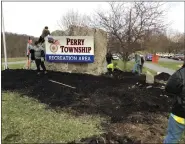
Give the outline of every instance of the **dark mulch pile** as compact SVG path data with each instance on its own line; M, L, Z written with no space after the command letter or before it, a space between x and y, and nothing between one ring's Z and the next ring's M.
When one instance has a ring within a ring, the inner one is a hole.
M23 70L7 70L2 72L2 91L8 90L11 91L16 91L23 94L36 99L43 103L47 104L49 108L54 108L58 107L73 110L75 115L85 114L99 114L102 116L110 117L111 123L115 124L116 123L133 123L147 124L151 125L156 122L153 122L150 113L168 113L172 104L172 100L165 96L166 93L162 87L162 84L157 84L147 87L150 85L143 83L139 83L141 77L135 76L131 73L121 73L119 78L111 78L103 76L95 76L84 74L75 74L49 71L47 75L41 74L43 75L37 76L35 71ZM142 113L143 115L139 117L134 115L137 113ZM154 135L153 138L158 139L157 135ZM51 80L55 81L56 83L49 81ZM65 86L70 85L71 87Z
M139 144L142 142L140 141L135 141L135 142L131 139L125 136L123 137L114 135L113 133L109 132L110 133L105 133L97 137L98 136L95 136L88 138L81 139L78 143L94 144ZM74 144L77 142L69 142L71 143L67 143L70 144Z
M159 74L155 76L154 77L155 80L160 80L167 81L169 79L170 75L170 74L162 72L162 73Z
M136 81L144 84L145 82L146 84L146 75L140 75L140 76L137 74L130 72L124 72L119 70L115 70L113 73L113 75L114 79L125 80L125 79L129 79L129 81L135 82ZM103 76L109 76L111 75L107 72L106 74L102 75Z

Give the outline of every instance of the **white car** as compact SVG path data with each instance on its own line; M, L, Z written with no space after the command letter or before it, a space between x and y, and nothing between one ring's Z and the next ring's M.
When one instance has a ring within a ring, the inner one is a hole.
M175 55L173 53L169 53L168 56L168 58L171 58Z
M159 55L157 56L162 57L163 54L161 53L156 53L156 55Z
M168 58L169 54L168 56L168 53L167 53L163 54L164 59L165 58Z

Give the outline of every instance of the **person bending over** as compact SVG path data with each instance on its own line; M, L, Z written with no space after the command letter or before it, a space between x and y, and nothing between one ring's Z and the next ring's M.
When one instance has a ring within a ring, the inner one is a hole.
M109 64L108 63L107 68L108 74L112 77L114 72L119 71L119 68L117 62L113 62Z

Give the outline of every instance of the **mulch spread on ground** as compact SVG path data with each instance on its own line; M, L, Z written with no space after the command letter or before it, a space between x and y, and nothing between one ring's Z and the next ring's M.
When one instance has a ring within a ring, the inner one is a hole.
M170 75L170 74L163 72L159 74L154 77L154 79L159 80L167 81L169 79Z
M6 70L2 72L2 91L16 91L28 96L36 99L43 103L47 104L49 108L63 108L72 110L76 116L86 113L87 114L98 114L104 117L108 117L110 121L102 125L107 132L101 136L95 136L91 138L85 138L81 140L81 142L92 143L133 143L162 142L166 129L167 120L172 104L172 99L167 96L164 90L164 85L156 83L151 85L141 82L143 76L138 76L131 74L133 73L125 72L119 73L119 77L113 78L102 76L94 76L86 74L79 74L59 72L49 71L48 74L42 74L38 76L35 71L27 70Z

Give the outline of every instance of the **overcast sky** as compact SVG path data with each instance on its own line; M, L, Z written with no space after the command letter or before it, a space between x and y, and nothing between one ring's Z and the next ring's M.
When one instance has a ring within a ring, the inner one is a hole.
M91 14L96 10L99 8L106 8L107 4L104 2L3 2L4 21L5 23L5 31L10 32L21 34L25 34L34 36L39 37L44 26L48 26L51 32L55 30L60 29L57 23L57 21L59 21L63 14L72 9L77 10L81 13L90 14ZM184 32L184 2L167 2L166 6L171 9L168 9L167 20L168 22L172 22L170 29L178 30L180 32Z

